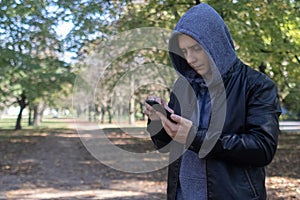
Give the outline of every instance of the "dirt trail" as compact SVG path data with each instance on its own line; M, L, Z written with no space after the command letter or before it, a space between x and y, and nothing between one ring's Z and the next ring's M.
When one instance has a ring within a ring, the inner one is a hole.
M87 150L80 139L76 131L72 129L43 129L40 131L31 131L25 130L20 132L0 130L0 199L17 200L28 199L33 200L60 199L58 200L89 199L126 200L146 200L165 199L166 181L166 168L149 173L144 173L136 174L117 171L103 164L93 157ZM300 134L294 133L285 133L280 135L279 144L279 148L273 161L267 168L267 178L266 182L268 190L269 198L273 200L300 199L300 160L299 156L300 152ZM147 152L147 145L137 144L132 144L120 130L111 128L107 130L111 133L112 140L119 142L129 141L120 144L130 150L135 149L141 149L145 146Z
M114 170L102 164L92 156L86 149L79 138L78 134L70 129L51 133L41 133L35 136L31 135L20 137L13 137L9 140L4 142L0 142L0 199L99 199L164 199L165 185L165 169L151 173L137 174L124 173L119 171Z

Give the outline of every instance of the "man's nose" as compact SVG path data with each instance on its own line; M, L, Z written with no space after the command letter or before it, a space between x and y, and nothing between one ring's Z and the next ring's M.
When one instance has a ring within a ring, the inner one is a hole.
M195 62L196 60L196 59L193 53L192 52L188 52L186 56L186 59L189 64L191 64Z

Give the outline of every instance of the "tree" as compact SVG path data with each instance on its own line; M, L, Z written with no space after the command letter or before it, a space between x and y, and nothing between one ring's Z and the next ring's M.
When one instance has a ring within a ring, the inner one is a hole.
M1 1L0 30L1 50L0 61L0 65L3 70L0 75L1 85L3 88L0 93L0 97L7 106L17 102L20 107L20 112L16 124L16 129L21 129L21 120L22 112L25 107L42 99L48 103L51 102L51 95L62 90L64 84L70 83L74 76L71 72L70 65L60 60L60 54L62 50L61 42L57 36L55 31L56 19L51 11L51 4L46 1L39 2L31 1L20 2L18 1Z
M298 84L300 57L300 29L300 19L298 14L300 10L299 1L286 0L284 1L275 0L271 1L245 1L241 0L233 1L219 1L211 0L207 1L214 6L226 21L232 34L237 50L238 55L247 63L257 69L264 65L264 72L275 81L279 89L281 101L292 91L296 91L293 88Z
M155 27L173 29L180 16L192 6L201 2L184 0L180 1L168 0L161 1L155 0L138 3L138 1L81 0L69 1L46 1L36 2L28 1L22 2L10 0L0 3L1 10L0 15L0 38L1 42L0 49L0 65L2 70L0 74L1 86L0 96L1 102L15 102L25 96L27 104L32 108L40 102L55 98L57 92L70 90L70 81L75 77L71 66L61 60L61 55L66 51L78 52L79 57L82 52L78 50L93 44L97 46L99 42L107 40L110 35L116 35L125 31L143 27ZM250 65L258 69L264 67L264 72L276 82L279 88L281 99L283 100L292 92L297 93L300 57L300 35L299 31L300 21L298 14L300 10L299 1L288 0L262 1L226 0L222 1L208 0L202 2L208 2L220 13L226 22L231 32L240 58ZM137 57L142 58L144 64L149 63L171 65L166 52L155 49L132 51L124 57L114 61L116 65L111 67L111 72L106 78L105 88L110 92L114 88L116 80L129 72L127 66L133 66ZM55 30L58 24L72 23L73 27L65 38L58 36ZM108 94L107 100L98 101L94 107L109 107L110 99ZM136 102L141 103L138 98L142 98L144 89L139 89L133 96L137 97ZM129 108L137 108L132 104ZM175 77L169 77L170 81ZM135 113L132 109L131 113Z
M269 1L262 1L256 0L252 1L236 0L235 1L229 0L220 1L212 0L202 1L206 2L213 6L221 15L226 22L233 37L238 55L243 61L257 69L261 70L275 81L279 89L281 100L284 100L291 91L298 91L294 89L298 83L297 80L299 76L299 62L300 60L299 53L300 43L299 32L300 20L298 14L300 10L299 1L287 0L281 1L277 0ZM108 4L103 4L106 9L105 16L109 16L110 20L103 20L101 24L95 24L101 28L101 31L95 29L91 26L86 30L99 32L97 39L101 41L110 35L114 35L125 31L143 27L155 27L172 29L180 17L191 7L201 2L199 1L183 1L165 0L163 1L153 0L140 3L137 1L105 2ZM138 54L144 58L150 58L158 63L162 63L170 65L166 52L145 51ZM131 55L127 55L127 61L123 60L122 63L127 63L134 62L134 58L137 52L131 52ZM88 18L90 22L84 21L86 25L94 22L95 18ZM82 6L87 10L88 4ZM113 82L117 79L111 78L109 79ZM85 32L82 36L85 36L89 33ZM111 82L107 81L108 86Z

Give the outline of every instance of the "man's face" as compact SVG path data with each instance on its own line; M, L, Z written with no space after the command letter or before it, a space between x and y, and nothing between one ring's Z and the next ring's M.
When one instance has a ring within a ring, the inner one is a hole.
M179 47L184 55L187 62L198 74L207 79L211 79L211 71L210 62L209 58L204 50L199 44L198 42L189 36L184 34L178 36L178 41Z

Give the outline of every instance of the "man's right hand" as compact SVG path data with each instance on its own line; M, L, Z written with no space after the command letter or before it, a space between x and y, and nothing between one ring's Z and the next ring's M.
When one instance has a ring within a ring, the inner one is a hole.
M160 119L159 115L158 115L156 110L151 106L145 102L145 107L144 114L151 120L160 120ZM170 110L172 109L168 108L167 104L162 98L155 96L151 96L147 97L147 100L152 100L158 102L160 104L165 108L169 110ZM172 112L173 114L173 111Z

